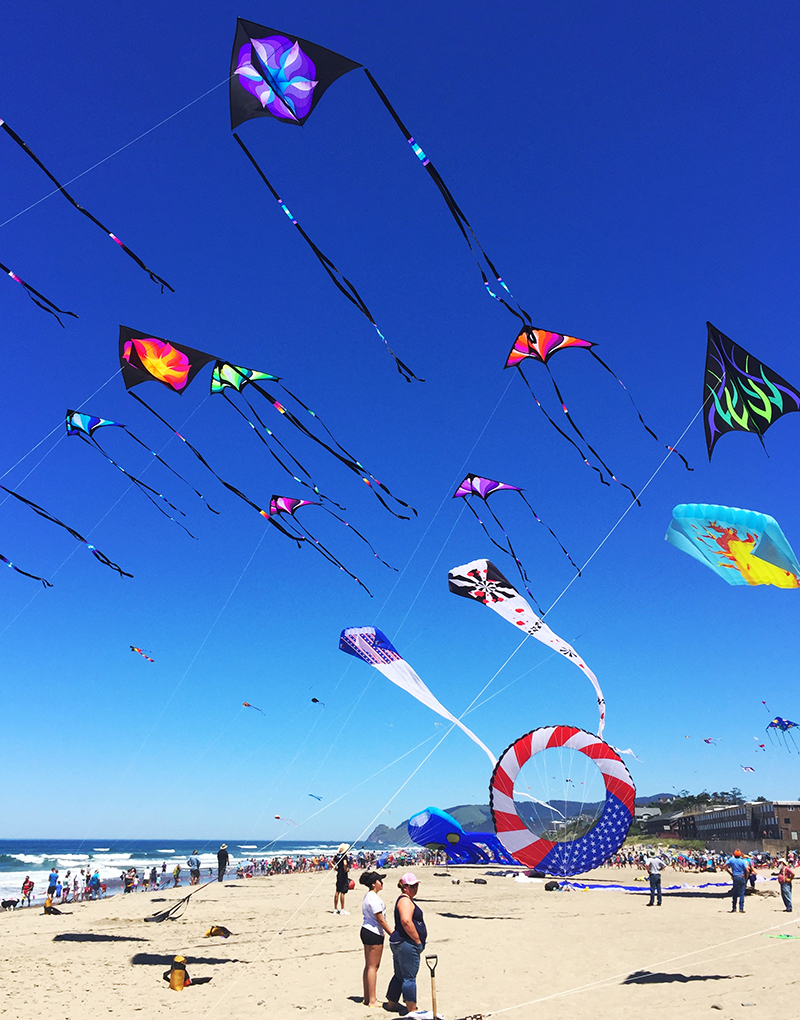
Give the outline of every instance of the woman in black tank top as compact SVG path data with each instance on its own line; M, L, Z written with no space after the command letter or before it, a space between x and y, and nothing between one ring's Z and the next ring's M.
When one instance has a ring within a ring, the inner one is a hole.
M390 946L393 956L394 974L387 991L387 1006L391 1009L398 1007L401 994L409 1013L417 1010L417 999L416 978L419 968L421 955L427 939L427 931L421 908L413 902L420 884L413 873L407 872L403 875L398 883L401 893L396 902L394 911L395 929L390 938Z

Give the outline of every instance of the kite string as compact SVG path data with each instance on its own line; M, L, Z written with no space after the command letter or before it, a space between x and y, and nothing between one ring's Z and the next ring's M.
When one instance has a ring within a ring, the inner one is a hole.
M210 637L213 631L227 607L261 546L267 534L268 530L264 529L247 562L241 571L234 585L192 658L168 698L163 704L159 713L137 750L131 757L127 766L121 775L122 780L126 777L136 759L152 735L155 729L186 678Z
M376 614L376 620L380 617L442 510L453 489L459 482L470 458L481 440L504 399L513 380L512 375L463 461L456 478L450 485L416 545L398 575ZM394 633L398 633L406 621L443 550L449 541L463 511L463 507L450 531L440 546L439 552L435 558L422 585L417 585L414 597ZM353 713L371 685L374 678L370 680L353 706L309 783L310 785L333 750ZM337 681L332 691L337 690L352 665L351 659Z
M581 985L532 1000L482 1014L485 1017L496 1016L517 1009L573 994L629 977L632 972L628 971ZM789 924L797 924L796 920L779 923L757 931L735 937L728 940L655 962L644 968L639 968L640 971L644 970L652 972L652 968L659 967L702 953L711 951L733 943L764 934L777 928L784 927Z
M226 78L179 109L118 148L69 180L60 188L54 189L26 207L0 223L0 229L34 208L54 195L58 194L73 183L114 157L175 117L229 81L230 74Z
M4 478L28 457L63 425L63 422L54 427L37 443L14 464L0 475L0 481ZM81 401L76 410L80 410L81 407L95 396L111 382L120 371L118 368L109 378L88 397ZM7 495L0 503L0 507L9 497ZM26 479L23 479L13 488L15 489Z
M668 452L639 491L639 498L643 494L675 451L675 447L680 443L703 410L704 403L697 411L676 442L668 448ZM610 538L633 507L638 501L634 498L626 508L621 515L581 567L581 574ZM570 588L579 575L574 575L550 606L544 615L550 612Z

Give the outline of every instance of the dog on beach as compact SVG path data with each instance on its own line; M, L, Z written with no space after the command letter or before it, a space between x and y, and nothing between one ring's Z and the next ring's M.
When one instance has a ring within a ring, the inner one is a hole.
M15 909L21 900L18 899L4 899L1 901L2 909L4 910Z

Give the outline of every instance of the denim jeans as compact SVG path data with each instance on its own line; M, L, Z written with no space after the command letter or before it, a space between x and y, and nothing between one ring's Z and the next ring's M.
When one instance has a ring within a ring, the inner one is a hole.
M736 911L737 899L740 911L744 911L744 904L746 884L746 877L734 877L732 889L732 910Z
M788 911L792 911L792 882L784 882L780 884L780 889L785 909Z
M661 906L662 900L661 874L649 874L650 894L650 905L652 905L657 896L657 904Z
M403 941L399 943L390 943L394 966L394 974L389 984L387 992L387 999L392 1002L399 1002L401 995L405 1002L417 1002L416 976L419 970L422 948L408 941Z

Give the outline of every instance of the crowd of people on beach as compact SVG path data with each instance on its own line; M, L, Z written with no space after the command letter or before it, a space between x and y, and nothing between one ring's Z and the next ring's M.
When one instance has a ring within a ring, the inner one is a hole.
M58 869L53 867L48 877L45 898L52 904L61 905L99 899L119 889L124 895L181 886L184 869L179 862L169 872L167 862L162 861L161 865L141 868L131 867L121 872L118 879L102 880L98 869L89 867L66 871L62 878ZM274 857L251 858L238 864L234 870L237 878L326 871L337 868L337 854L315 854ZM403 849L381 854L363 849L349 855L350 867L363 869L375 866L379 860L381 867L399 868L446 863L446 853L420 849ZM216 874L220 882L231 872L227 847L224 843L217 852L218 868L208 867L209 881ZM190 885L199 885L201 880L201 864L196 849L186 862ZM22 884L20 906L29 906L35 897L35 882L27 874Z

